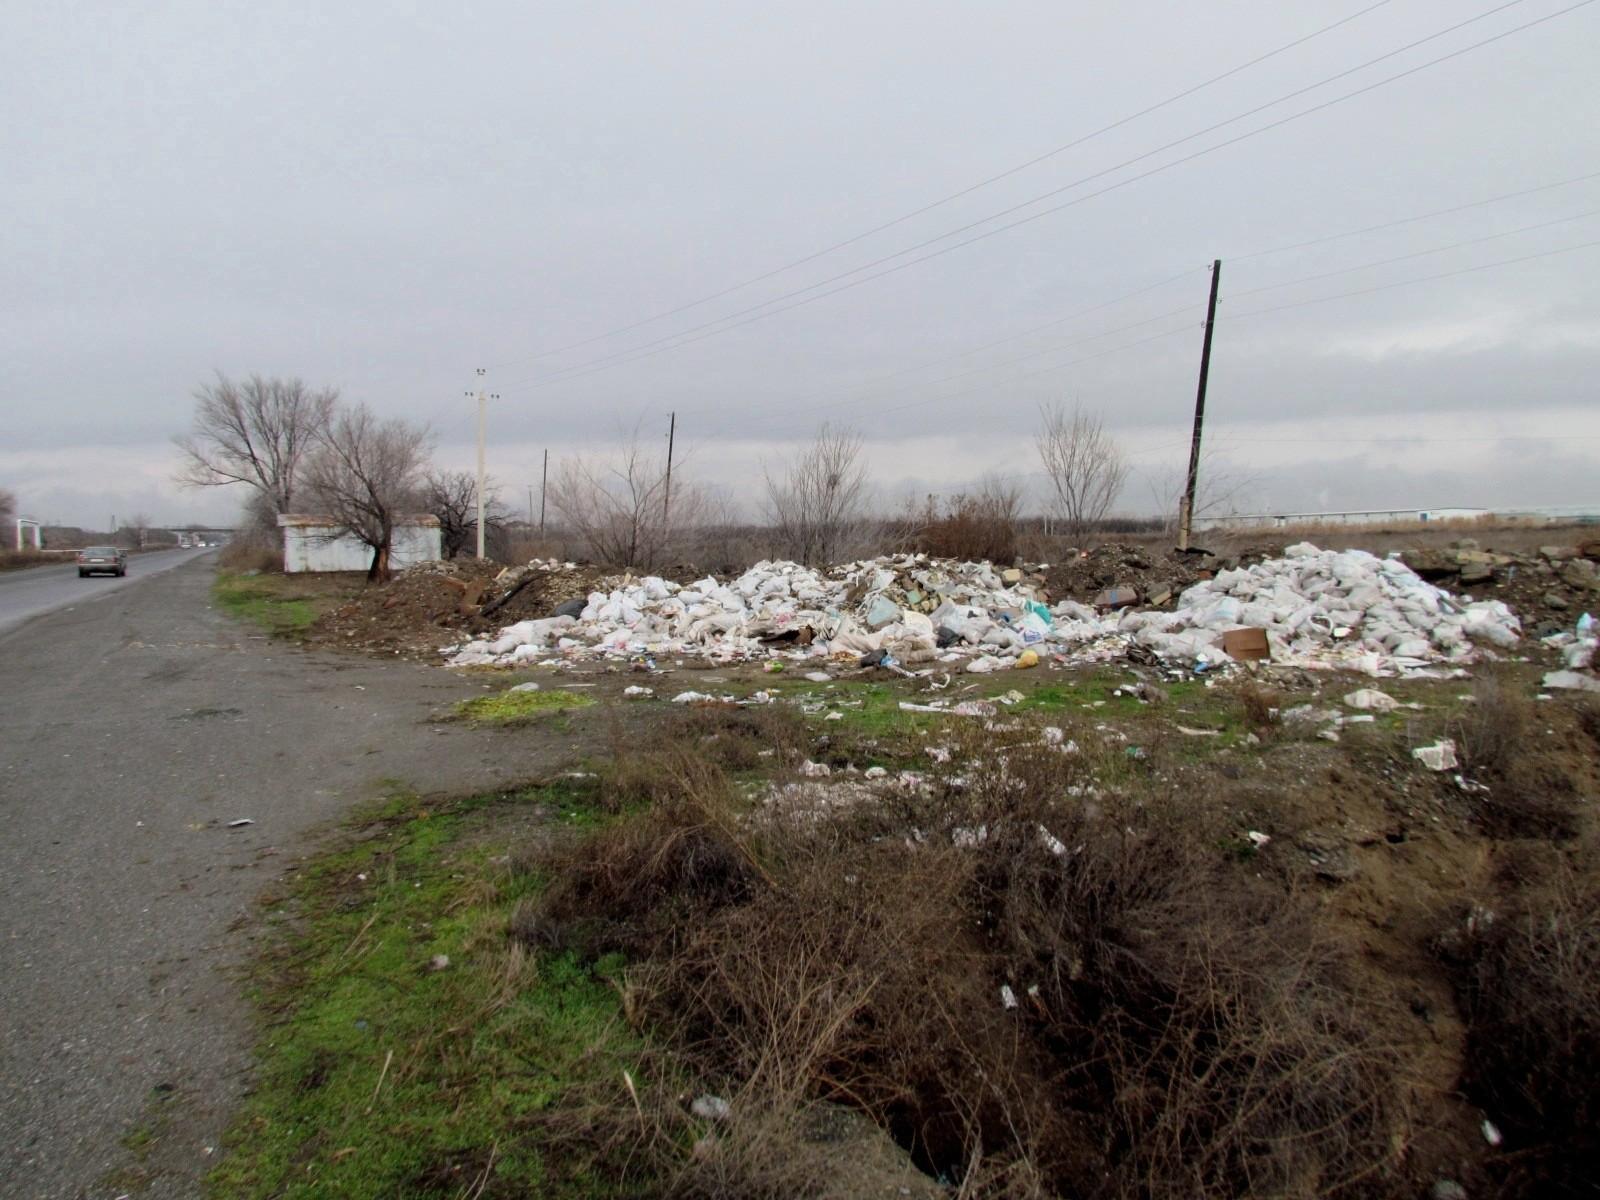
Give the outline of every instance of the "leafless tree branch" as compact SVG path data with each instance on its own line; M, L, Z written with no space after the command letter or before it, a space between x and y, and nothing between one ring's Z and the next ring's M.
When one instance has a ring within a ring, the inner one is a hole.
M354 536L374 551L368 579L380 581L390 578L390 561L395 525L406 512L420 507L420 488L432 442L427 429L398 419L378 420L365 404L340 409L324 428L305 467L305 489L340 532Z
M333 414L338 396L334 389L312 390L299 379L264 378L255 374L238 383L219 372L216 381L197 389L193 432L174 439L186 461L177 479L187 486L224 486L243 482L269 498L276 513L290 512L300 468Z
M765 510L784 555L810 565L828 565L838 560L847 544L859 538L867 487L862 438L857 433L823 424L811 444L799 452L779 477L766 470Z
M1129 468L1116 442L1104 430L1102 421L1076 406L1069 412L1059 403L1041 406L1041 427L1035 440L1050 487L1049 500L1054 514L1063 521L1070 535L1079 540L1106 516L1124 484Z

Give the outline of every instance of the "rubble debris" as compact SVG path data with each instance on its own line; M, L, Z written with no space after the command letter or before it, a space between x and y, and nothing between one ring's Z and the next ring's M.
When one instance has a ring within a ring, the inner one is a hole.
M1432 745L1413 749L1412 757L1423 764L1430 771L1439 772L1455 769L1458 765L1455 742L1451 739L1442 739Z

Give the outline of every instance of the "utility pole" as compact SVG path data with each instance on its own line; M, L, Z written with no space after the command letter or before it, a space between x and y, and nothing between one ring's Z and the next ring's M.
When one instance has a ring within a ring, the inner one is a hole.
M669 440L665 479L663 513L663 522L665 525L670 514L671 478L675 432L675 411L670 414L669 431Z
M1204 330L1203 343L1197 390L1192 437L1185 492L1180 508L1178 550L1188 550L1198 481L1203 421L1214 326L1220 278L1221 260L1213 260L1207 315Z
M543 454L543 467L540 494L539 525L539 531L541 538L545 532L546 493L547 487L549 452L547 447Z
M533 524L533 489L531 484L527 485L528 499L528 515L527 522L530 530Z
M499 394L486 393L484 386L485 368L474 369L479 382L476 397L478 405L476 499L476 522L477 526L476 553L479 560L485 559L485 456L487 403L489 399L499 400ZM464 394L471 398L474 393L469 391Z

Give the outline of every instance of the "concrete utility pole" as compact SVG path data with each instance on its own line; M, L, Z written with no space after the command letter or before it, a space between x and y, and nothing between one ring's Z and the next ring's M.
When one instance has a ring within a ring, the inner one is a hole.
M1180 508L1178 550L1188 550L1196 499L1205 403L1221 268L1221 260L1213 260L1207 315L1205 323L1190 454L1185 492Z
M478 405L476 500L476 518L477 522L476 555L479 560L485 559L485 480L486 411L488 399L499 399L499 395L484 391L484 379L487 369L479 367L475 372L479 381L476 397ZM469 391L464 394L471 398L474 394Z
M669 441L665 475L663 516L665 524L670 514L671 478L675 432L675 411L670 414L669 431Z

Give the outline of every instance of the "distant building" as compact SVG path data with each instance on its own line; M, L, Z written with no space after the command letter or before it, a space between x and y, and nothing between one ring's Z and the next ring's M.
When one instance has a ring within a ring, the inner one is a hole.
M278 517L284 540L284 568L286 572L365 572L372 566L373 550L325 516L310 514L285 514ZM438 519L430 514L404 516L394 527L389 567L396 570L422 562L437 560L441 555L441 533Z
M1192 522L1193 530L1268 529L1301 526L1375 526L1390 523L1424 523L1446 521L1469 521L1491 516L1491 510L1476 508L1433 508L1429 509L1366 510L1331 512L1268 513L1197 517Z

